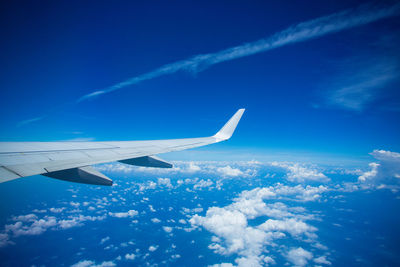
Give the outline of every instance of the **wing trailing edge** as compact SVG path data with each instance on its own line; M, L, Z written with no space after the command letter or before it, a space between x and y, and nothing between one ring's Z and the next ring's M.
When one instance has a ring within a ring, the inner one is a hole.
M130 165L140 166L144 167L163 168L171 168L174 166L173 165L155 156L145 156L143 157L133 158L124 160L120 160L119 162Z
M43 174L43 175L48 177L66 181L80 183L98 185L105 185L110 186L114 183L112 180L103 174L94 169L90 166L84 166L86 167L74 168L51 172Z

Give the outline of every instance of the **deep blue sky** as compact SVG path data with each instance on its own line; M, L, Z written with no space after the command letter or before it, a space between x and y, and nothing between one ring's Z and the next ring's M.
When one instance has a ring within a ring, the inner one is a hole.
M20 2L1 3L0 30L2 36L0 68L0 141L50 141L76 139L111 140L132 140L195 137L213 134L239 107L247 109L236 134L230 142L215 146L217 150L241 149L269 153L276 151L338 154L352 157L365 155L374 149L400 151L400 126L399 119L400 106L399 79L399 17L395 16L299 43L295 43L262 53L221 63L197 73L179 72L139 83L89 100L75 103L80 96L108 87L132 77L152 71L163 65L186 59L198 54L211 53L231 47L265 38L292 25L358 6L366 1L200 1L196 3L185 1L38 1ZM35 118L42 119L29 123L20 123ZM346 95L338 101L338 95L344 91Z

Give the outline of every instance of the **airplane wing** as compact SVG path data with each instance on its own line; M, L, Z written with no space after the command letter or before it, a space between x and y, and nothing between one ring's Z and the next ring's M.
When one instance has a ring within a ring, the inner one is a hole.
M209 137L162 140L134 141L90 142L0 142L0 183L28 176L41 174L53 178L74 182L101 185L112 185L112 180L101 173L92 168L91 165L109 162L118 161L127 164L139 166L166 168L172 168L171 164L156 157L154 155L168 152L184 150L216 143L227 140L231 137L245 109L239 109L218 133Z

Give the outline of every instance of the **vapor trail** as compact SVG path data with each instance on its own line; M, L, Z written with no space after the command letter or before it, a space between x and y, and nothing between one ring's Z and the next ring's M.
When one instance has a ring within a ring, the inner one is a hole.
M253 42L243 44L214 53L196 55L191 58L164 65L159 68L141 75L133 77L125 81L116 84L102 90L95 91L78 98L77 103L100 95L112 92L119 89L161 76L174 73L180 71L199 72L215 64L263 52L294 43L304 41L347 29L367 24L382 19L400 14L400 3L390 5L366 4L355 8L346 10L326 16L294 25L269 37Z
M28 124L42 120L45 116L40 116L42 117L36 117L34 118L21 121L18 124L17 122L17 127L20 127L25 125Z

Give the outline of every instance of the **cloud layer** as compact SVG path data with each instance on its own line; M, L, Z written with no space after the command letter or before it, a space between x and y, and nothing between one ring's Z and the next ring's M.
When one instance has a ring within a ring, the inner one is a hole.
M399 153L376 149L371 154L377 159L367 172L355 171L345 172L337 166L330 171L321 166L285 162L263 163L254 161L244 162L180 162L172 169L153 173L154 169L123 168L118 164L105 164L105 171L110 172L116 183L107 190L100 187L70 185L62 197L42 203L34 203L18 214L8 214L5 218L5 224L0 230L0 247L11 249L23 246L24 242L34 242L39 235L58 235L70 242L79 243L79 236L73 235L73 227L82 227L81 233L88 231L88 238L93 238L94 249L107 251L106 257L93 258L90 248L79 248L67 264L78 266L153 265L160 263L167 265L184 265L181 260L197 258L204 265L223 262L214 266L265 266L269 265L322 266L339 264L336 249L325 233L332 230L334 235L340 234L348 219L343 212L355 212L341 208L338 214L332 212L350 200L346 194L357 190L362 193L363 185L372 183L368 191L376 190L378 185L399 179ZM103 231L108 225L122 227L117 232L125 231L122 236L113 231ZM353 189L345 191L343 181L350 176L354 182L349 186ZM334 174L340 175L339 184L335 183ZM319 184L321 178L328 179L323 185ZM277 175L264 176L273 172ZM218 254L204 260L211 254ZM339 231L335 232L336 227L341 227ZM329 248L322 244L329 244Z

